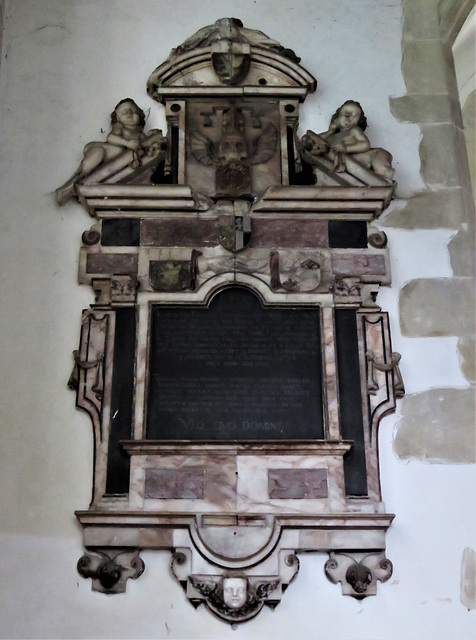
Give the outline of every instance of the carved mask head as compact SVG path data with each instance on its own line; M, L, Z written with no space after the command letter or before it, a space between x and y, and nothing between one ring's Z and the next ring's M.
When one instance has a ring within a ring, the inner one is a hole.
M223 601L229 608L237 610L244 606L247 600L247 582L246 578L240 577L231 577L229 578L224 578L223 583Z

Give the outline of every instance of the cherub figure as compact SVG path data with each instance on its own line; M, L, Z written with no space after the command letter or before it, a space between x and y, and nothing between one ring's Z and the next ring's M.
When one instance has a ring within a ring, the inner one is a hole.
M145 114L132 99L126 98L118 103L111 115L111 129L105 142L94 141L87 144L84 148L84 156L77 170L56 192L57 201L61 205L75 194L75 183L89 175L100 166L118 156L127 149L133 150L133 157L130 167L137 168L141 163L141 157L145 155L151 157L157 155L165 146L165 139L159 129L152 129L146 135L143 131L145 124Z
M367 127L367 119L361 106L357 101L347 100L332 116L328 131L316 135L313 131L308 131L302 139L304 160L313 165L313 157L326 154L333 160L335 172L341 173L347 170L346 161L346 155L350 155L367 169L371 169L378 175L388 181L392 181L394 172L392 165L392 155L384 149L370 147L370 143L364 132Z

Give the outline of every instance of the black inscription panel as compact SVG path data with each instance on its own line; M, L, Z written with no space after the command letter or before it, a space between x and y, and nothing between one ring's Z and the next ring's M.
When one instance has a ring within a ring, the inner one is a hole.
M147 431L148 439L231 440L323 439L322 383L319 308L292 309L263 308L255 294L240 288L231 288L220 293L212 301L209 308L166 307L157 305L153 308Z

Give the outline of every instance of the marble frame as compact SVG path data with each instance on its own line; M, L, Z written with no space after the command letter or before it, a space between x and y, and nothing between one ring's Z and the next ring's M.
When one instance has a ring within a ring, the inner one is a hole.
M147 87L151 97L164 105L168 128L163 144L151 153L127 151L83 177L79 171L66 185L96 222L82 237L78 281L93 288L97 300L83 313L81 339L69 385L77 393L76 405L91 416L95 445L92 501L88 510L76 511L87 552L78 563L79 574L92 580L92 589L107 593L124 592L128 578L137 579L145 569L138 553L143 549L165 549L172 552L171 570L193 606L203 604L223 621L235 624L254 618L265 605L274 608L299 570L298 553L306 551L330 553L325 569L329 581L342 583L342 593L359 599L376 593L376 584L389 578L393 567L385 555L385 533L395 516L386 513L380 490L377 429L383 416L393 411L404 390L399 368L400 355L391 351L389 317L376 303L379 287L391 285L387 236L372 224L391 201L395 184L349 154L337 165L332 148L309 149L297 137L300 104L318 84L293 54L260 32L245 29L239 20L226 18L197 32L152 73ZM213 297L228 287L245 287L257 296L263 307L320 308L324 440L156 441L144 436L153 305L208 306ZM135 318L133 363L130 437L121 439L121 450L130 462L129 491L107 493L111 435L114 429L113 398L120 346L119 316L127 309ZM355 338L358 411L362 413L361 454L366 490L352 495L346 484L348 458L357 446L352 438L344 438L336 318L341 311L352 313ZM241 585L245 600L239 605L224 596L225 584ZM128 135L139 142L161 136L137 129Z

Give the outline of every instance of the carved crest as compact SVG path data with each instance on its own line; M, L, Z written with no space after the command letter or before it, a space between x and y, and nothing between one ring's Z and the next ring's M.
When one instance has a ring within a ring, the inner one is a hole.
M248 73L250 66L251 57L250 52L250 44L235 42L225 39L217 42L212 45L212 63L215 71L224 84L230 85L236 84L244 79Z
M225 249L234 253L240 252L247 247L251 239L250 220L245 216L227 216L220 219L221 226L219 228L219 239L220 243Z
M202 253L193 249L191 257L191 260L161 260L157 261L151 260L149 264L149 278L152 288L158 291L166 291L170 292L181 291L187 289L195 290L197 282L198 270L198 258Z

